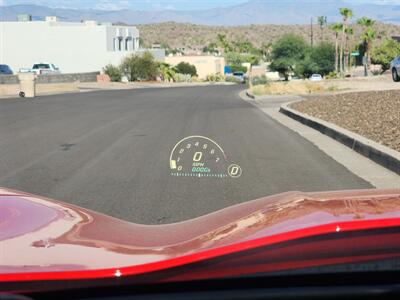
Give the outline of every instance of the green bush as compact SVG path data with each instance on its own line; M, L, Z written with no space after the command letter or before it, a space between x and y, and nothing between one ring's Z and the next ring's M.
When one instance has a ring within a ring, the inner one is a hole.
M289 74L294 71L295 67L299 64L299 62L303 61L305 57L307 49L307 45L303 38L299 36L292 34L285 34L278 40L274 43L273 48L271 55L271 61L270 70L279 72L284 75L286 81L288 80Z
M192 80L192 76L189 74L176 73L173 78L175 82L191 82Z
M191 76L197 76L197 71L195 66L185 62L181 62L175 66L175 70L176 69L178 73L184 74L188 74Z
M237 72L241 72L246 73L247 71L247 67L240 65L232 65L230 66L231 70L232 73Z
M150 52L146 51L141 55L133 54L124 58L121 64L121 68L123 75L126 75L130 81L145 80L153 80L156 78L158 71L158 65L155 61L154 58Z
M122 72L120 68L111 64L107 64L103 69L104 73L109 76L111 81L114 82L120 82L122 77Z
M265 75L260 76L252 77L251 80L252 85L263 85L268 83L268 81Z
M332 71L328 73L325 77L325 79L334 79L338 77L337 73L334 71Z
M225 76L219 73L215 74L211 74L207 75L207 76L206 80L212 82L221 82L226 80Z
M382 65L382 70L383 72L389 69L390 65L390 63L395 57L400 56L400 43L392 39L387 39L383 41L381 45L374 48L372 52L371 59L372 63L374 64L378 64Z
M232 76L226 76L225 79L226 82L228 82L241 83L241 80L239 78Z
M295 74L307 78L316 73L317 74L325 75L328 74L334 70L335 50L333 45L329 43L324 42L312 47L307 47L304 58L297 63L294 69Z
M174 77L176 74L176 69L167 63L161 62L158 66L158 74L161 79L162 80L166 82L174 81Z
M230 65L240 65L243 63L249 63L252 65L256 65L258 64L260 60L260 56L255 55L251 54L244 54L236 52L229 52L225 54L225 59L227 64Z

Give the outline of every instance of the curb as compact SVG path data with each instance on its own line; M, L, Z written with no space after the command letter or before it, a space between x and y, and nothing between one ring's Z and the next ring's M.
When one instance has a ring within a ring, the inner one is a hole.
M247 89L246 88L246 92L245 92L247 96L255 100L257 98Z
M378 164L390 170L399 175L400 175L400 153L394 150L354 133L328 122L322 120L299 112L288 107L289 104L295 102L291 102L281 105L279 111L287 116L324 134L332 138Z

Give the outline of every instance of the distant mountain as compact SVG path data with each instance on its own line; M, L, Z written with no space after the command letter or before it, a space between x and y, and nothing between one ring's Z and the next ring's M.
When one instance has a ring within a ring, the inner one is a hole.
M167 23L145 24L137 25L143 40L143 48L155 44L163 44L167 47L172 48L184 48L189 52L197 52L210 43L217 41L218 34L222 34L226 36L229 41L250 41L254 46L259 47L263 44L273 43L284 34L291 33L302 36L308 42L310 42L310 25L256 25L222 26L200 25L185 23L165 22ZM376 45L386 38L396 35L400 35L400 25L378 22L373 26L377 33ZM323 32L318 28L314 28L313 37L315 44L322 40L333 43L335 42L335 35L333 31L328 28L324 28ZM359 43L361 35L364 29L356 23L353 27L354 34L349 37L349 44L352 45Z
M86 9L75 10L34 5L17 5L0 7L0 19L4 21L15 21L18 14L27 13L32 15L34 20L41 20L48 15L56 15L63 21L97 20L103 22L120 22L130 24L146 24L172 21L176 22L209 25L223 25L228 26L258 24L309 24L310 18L322 15L327 16L329 22L335 22L340 20L338 9L342 7L352 8L356 18L366 16L384 22L400 24L400 5L354 4L347 2L330 0L310 1L288 0L251 0L243 4L228 7L205 10L189 11L168 10L158 11L137 11L128 9L113 11Z

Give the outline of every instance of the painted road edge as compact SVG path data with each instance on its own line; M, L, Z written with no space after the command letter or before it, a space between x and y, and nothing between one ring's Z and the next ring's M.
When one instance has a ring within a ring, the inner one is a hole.
M280 106L279 112L280 112L291 118L324 134L332 138L378 164L400 175L400 153L385 146L379 144L371 140L333 124L297 111L288 107L290 104L299 101L291 101Z

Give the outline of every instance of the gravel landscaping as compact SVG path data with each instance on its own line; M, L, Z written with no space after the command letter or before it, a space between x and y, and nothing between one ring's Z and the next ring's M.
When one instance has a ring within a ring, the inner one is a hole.
M305 96L306 100L291 104L290 107L301 112L337 125L389 147L400 152L400 85L398 90L358 92L331 95Z

